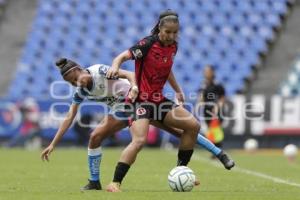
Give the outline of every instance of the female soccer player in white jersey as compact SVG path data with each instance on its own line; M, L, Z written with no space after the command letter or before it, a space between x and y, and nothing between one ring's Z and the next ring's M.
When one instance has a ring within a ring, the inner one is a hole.
M88 160L90 176L88 184L81 189L85 190L98 190L102 189L99 178L99 171L102 154L101 149L101 143L106 137L128 126L131 115L130 109L125 109L125 105L132 105L129 103L123 103L127 96L133 103L138 94L138 89L136 85L134 73L124 70L119 71L119 79L106 79L106 73L109 68L109 66L101 64L97 64L84 69L78 64L68 59L62 58L57 61L56 64L60 70L61 74L65 81L70 83L77 88L77 89L73 96L73 100L68 113L58 130L54 138L48 147L43 151L41 156L43 160L49 161L49 156L65 133L71 125L77 113L80 104L85 98L91 100L102 102L106 104L112 108L110 113L104 117L102 121L91 133L88 146ZM216 147L204 137L199 134L198 138L202 139L197 143L217 156L220 155L225 155L220 160L227 169L230 164L231 160L227 158L226 154L220 149ZM170 127L166 127L158 122L152 122L154 125L167 131L180 138L181 130L177 130Z

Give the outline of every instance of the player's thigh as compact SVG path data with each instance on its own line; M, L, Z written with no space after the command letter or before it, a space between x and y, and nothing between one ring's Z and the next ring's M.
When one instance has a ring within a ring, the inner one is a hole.
M167 126L160 121L152 120L151 119L150 124L158 128L168 132L169 133L177 137L181 137L181 135L183 131L180 129L172 127Z
M126 127L127 127L127 125L124 121L120 120L119 120L115 118L111 115L106 115L102 120L97 126L92 133L94 135L109 135L121 130L122 129Z
M132 140L145 140L147 137L148 132L149 128L150 120L146 118L142 118L144 119L139 119L134 121L131 126L130 129L131 134L132 136Z
M184 130L193 130L198 132L200 127L199 123L195 117L183 107L181 106L179 106L169 111L165 117L163 122L166 126Z

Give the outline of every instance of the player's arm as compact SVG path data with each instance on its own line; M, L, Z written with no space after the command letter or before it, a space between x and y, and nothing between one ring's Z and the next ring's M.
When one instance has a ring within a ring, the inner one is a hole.
M226 100L226 95L225 97L226 94L225 89L221 84L219 88L219 93L218 104L220 108L222 108Z
M113 60L111 67L106 74L107 79L108 78L112 78L120 76L119 75L119 70L122 63L126 61L131 59L132 57L131 53L127 50L125 51L124 51L116 57Z
M183 92L181 88L177 82L175 77L173 73L173 71L171 71L168 78L168 82L169 82L171 86L174 90L176 93L176 97L178 101L179 105L180 104L184 103L184 97Z
M55 136L50 145L54 146L55 147L58 143L69 128L72 124L74 119L76 116L78 109L79 105L77 104L72 104L64 120L60 126Z
M134 102L138 95L139 91L138 86L137 87L136 81L135 74L132 72L124 70L119 70L119 76L120 78L124 78L128 80L130 82L131 86L131 88L128 96L132 101L133 102Z
M146 37L128 49L129 50L124 51L116 57L113 60L111 67L106 75L107 78L111 78L118 77L121 64L126 61L131 59L138 60L139 60L145 57L146 56L149 49L153 43L150 37Z
M220 96L222 97L219 97L218 101L218 105L221 109L222 108L226 100L225 96Z
M200 103L204 103L204 91L201 89L199 92L198 96L197 97L197 101L195 102Z
M131 87L136 86L137 86L135 75L134 73L126 70L119 70L119 78L124 78L126 79L130 82L131 86Z
M73 103L70 107L70 108L64 120L60 126L54 138L48 147L42 152L41 156L42 160L46 160L49 161L49 157L51 153L54 149L55 147L58 143L69 128L73 122L78 110L79 104L75 104Z

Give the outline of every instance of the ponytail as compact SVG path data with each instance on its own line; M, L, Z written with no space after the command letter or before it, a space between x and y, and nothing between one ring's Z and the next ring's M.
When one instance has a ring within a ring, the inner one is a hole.
M60 72L63 77L67 74L72 70L75 68L81 69L80 65L75 62L71 60L69 60L65 58L60 58L56 61L55 65L59 68Z
M159 32L159 22L160 24L159 20L151 31L151 35L157 35Z

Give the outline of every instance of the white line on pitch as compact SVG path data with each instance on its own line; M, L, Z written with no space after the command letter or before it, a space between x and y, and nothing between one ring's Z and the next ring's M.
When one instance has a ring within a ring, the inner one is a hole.
M276 177L272 176L259 172L246 169L244 169L236 166L231 170L246 174L258 177L265 179L270 180L276 183L279 183L288 185L298 187L300 187L300 184L298 183L293 182ZM192 159L208 163L214 166L219 168L223 168L223 166L220 166L222 165L213 161L211 161L207 159L201 158L197 155L193 155Z

